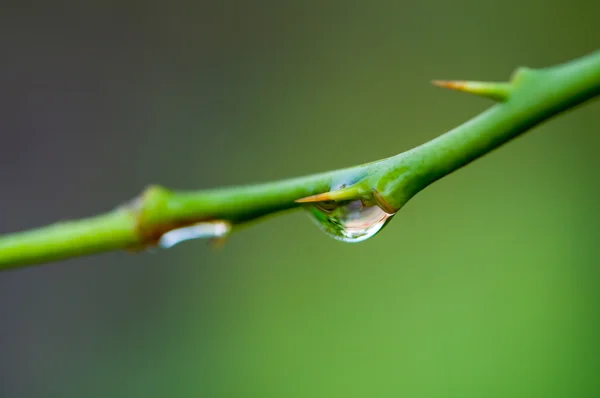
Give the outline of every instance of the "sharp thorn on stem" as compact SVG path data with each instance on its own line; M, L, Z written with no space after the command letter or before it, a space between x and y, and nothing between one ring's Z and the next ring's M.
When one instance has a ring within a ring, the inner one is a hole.
M510 83L498 82L461 81L461 80L452 81L440 80L433 80L432 84L438 87L464 92L489 98L496 101L503 102L509 99L511 88Z

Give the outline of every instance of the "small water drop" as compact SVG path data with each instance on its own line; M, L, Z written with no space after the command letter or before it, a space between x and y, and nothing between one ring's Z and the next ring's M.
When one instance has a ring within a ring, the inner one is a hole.
M392 217L394 214L387 213L378 206L374 204L366 204L361 200L354 200L352 201L339 202L331 201L314 203L306 207L313 219L325 233L338 240L346 242L360 242L370 238L379 232Z
M202 238L223 238L230 232L231 228L230 222L218 220L220 221L211 221L198 223L193 225L172 230L162 235L158 242L158 246L165 249L170 248L184 241Z

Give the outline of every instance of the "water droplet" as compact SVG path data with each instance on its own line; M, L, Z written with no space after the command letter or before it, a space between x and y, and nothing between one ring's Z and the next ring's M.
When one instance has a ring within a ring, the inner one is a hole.
M187 240L203 238L222 238L230 232L231 228L231 225L228 221L216 221L202 222L186 227L175 229L163 234L159 240L158 245L159 247L167 249Z
M354 201L339 202L331 201L314 203L306 207L315 221L323 231L335 239L347 242L360 242L370 238L379 232L392 217L394 214L387 213L375 204L366 204L361 200L352 200Z

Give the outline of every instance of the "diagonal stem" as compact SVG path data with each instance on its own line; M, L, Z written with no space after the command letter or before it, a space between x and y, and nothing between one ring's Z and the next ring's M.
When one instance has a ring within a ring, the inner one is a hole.
M502 101L464 124L423 145L390 158L367 164L303 177L255 185L189 192L173 192L158 186L150 187L128 205L96 217L55 224L37 229L0 236L0 270L120 249L133 249L155 244L165 232L204 221L224 220L234 225L251 221L266 215L300 206L297 200L328 192L343 182L348 188L322 196L347 200L362 198L375 199L384 208L397 211L413 196L428 185L495 149L538 124L564 111L574 107L600 94L600 51L558 66L538 70L520 68L509 83L437 82L444 86Z

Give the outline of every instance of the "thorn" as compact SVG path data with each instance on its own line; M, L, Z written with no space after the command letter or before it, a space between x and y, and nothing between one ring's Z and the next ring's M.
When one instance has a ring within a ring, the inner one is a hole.
M223 237L214 238L209 240L209 245L213 251L217 252L222 251L227 241L227 237L223 235Z
M348 200L357 199L358 195L358 188L353 186L345 188L314 195L302 198L295 200L296 203L310 203L328 201L341 201Z
M502 82L489 82L467 81L453 81L435 80L431 83L438 87L451 89L453 90L465 92L489 98L501 102L508 100L511 89L511 84Z
M296 203L306 203L319 202L324 201L333 200L331 197L330 192L326 192L326 193L319 194L306 197L295 200Z

